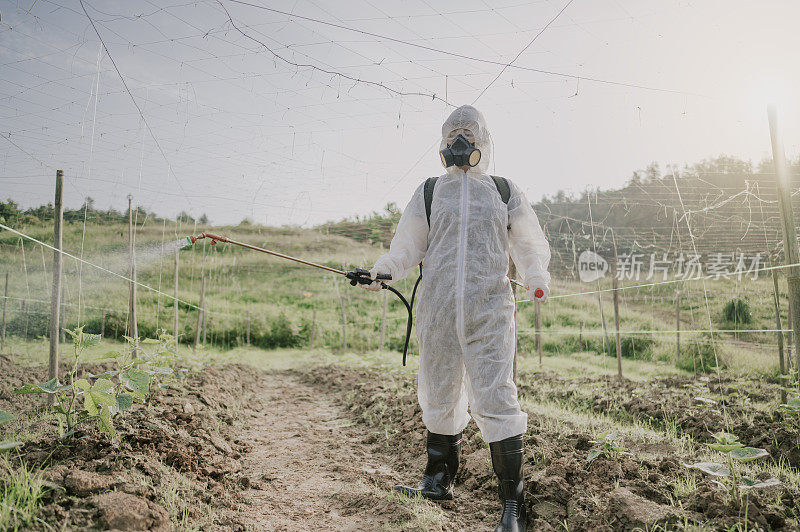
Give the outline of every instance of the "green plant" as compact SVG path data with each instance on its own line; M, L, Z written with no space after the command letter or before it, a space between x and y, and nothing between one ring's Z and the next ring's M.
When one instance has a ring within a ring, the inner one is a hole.
M675 364L677 368L690 372L708 372L718 365L721 369L725 367L724 361L718 359L715 353L715 348L714 341L709 334L703 334L694 342L689 343L685 348L682 347L681 354Z
M22 442L12 441L2 441L0 444L0 452L5 452L20 446L23 445ZM3 425L16 419L13 415L4 411L0 410L0 425Z
M129 391L136 400L143 401L152 396L156 388L163 388L168 383L177 379L180 374L187 370L184 366L176 350L176 346L173 336L160 330L157 338L146 338L138 342L134 339L126 336L127 348L124 352L116 351L106 354L102 359L113 360L117 363L117 369L103 374L110 377L117 376L125 390ZM117 395L122 392L123 387L117 387ZM133 357L135 351L137 356Z
M625 448L620 445L617 439L618 435L616 432L601 433L598 440L590 442L595 444L595 447L589 451L586 461L587 466L602 455L608 458L616 458L622 454L627 454Z
M622 336L620 340L621 350L621 356L628 359L649 360L651 357L652 348L656 342L652 338L642 335L634 335L630 336ZM616 356L616 339L611 337L608 353L612 356Z
M734 328L741 324L750 324L753 320L751 309L747 300L739 297L734 297L725 304L722 311L723 319L734 324Z
M736 501L740 501L740 490L746 490L764 488L780 485L780 480L773 478L759 481L742 475L739 469L739 464L752 461L770 455L765 449L744 446L734 434L719 432L713 435L715 442L706 445L710 448L727 456L727 465L714 462L703 462L685 466L692 469L697 469L712 476L727 480L726 482L714 481L718 484L726 488Z
M7 457L3 456L0 460L0 530L12 531L27 530L36 522L47 525L35 517L46 489L42 473L28 469L24 462L17 468L12 467Z
M795 390L789 388L789 392L793 394L784 404L780 404L778 408L784 415L786 421L797 437L797 445L800 446L800 394Z
M89 373L82 377L78 376L81 354L86 348L96 345L100 342L100 335L83 333L83 326L72 330L65 330L73 338L73 365L67 376L68 384L63 384L56 378L41 384L25 384L14 392L18 394L44 393L53 397L54 404L53 409L59 422L59 433L62 438L71 437L79 424L89 420L96 420L100 430L107 433L112 441L116 443L119 439L113 425L112 417L131 408L134 400L144 401L149 391L150 374L134 367L139 363L133 357L133 340L129 339L129 348L125 354L114 352L105 357L118 360L118 369L109 371L96 375Z

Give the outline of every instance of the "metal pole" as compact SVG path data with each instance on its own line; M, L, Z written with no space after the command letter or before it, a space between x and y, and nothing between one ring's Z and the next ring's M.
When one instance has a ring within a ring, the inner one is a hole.
M787 275L788 293L792 319L791 323L794 333L795 353L797 357L798 368L800 366L800 334L796 334L800 329L800 269L797 265L800 259L795 225L791 201L790 186L790 181L787 169L783 144L779 134L777 119L777 110L775 105L769 105L768 110L768 115L774 163L776 174L776 187L783 231L785 258L786 264L791 266L786 269Z
M106 312L104 308L101 312L101 322L100 335L101 339L104 338L105 325L106 321Z
M676 288L676 361L680 360L681 353L680 342L680 327L681 323L680 318L680 309L681 311L680 303L681 297L680 290Z
M616 274L613 278L613 301L614 307L616 347L616 354L618 370L618 378L623 379L621 357L621 344L620 327L618 298L618 282Z
M8 284L9 274L10 273L6 272L5 277L5 284L3 305L2 320L2 338L0 341L0 350L4 349L5 345L6 335L6 312L8 297Z
M250 310L248 310L247 313L247 323L246 336L246 340L248 347L250 344L251 321L251 319Z
M129 208L128 213L129 237L129 270L130 274L129 291L129 333L130 337L134 338L134 348L132 352L133 359L138 356L138 325L136 311L137 289L136 281L135 252L134 242L135 234L133 224L132 195L128 195Z
M784 355L784 345L782 329L782 324L780 314L780 304L779 299L780 295L777 274L777 270L771 270L773 283L773 296L775 311L778 348L779 360L779 364L781 375L785 375L786 371ZM781 403L786 403L786 391L782 386L781 391Z
M51 307L49 329L50 344L49 349L49 366L48 373L49 379L58 378L59 333L61 298L62 266L62 257L60 251L62 247L62 241L63 205L62 201L63 183L63 170L56 170L56 184L54 208L54 246L53 280L51 291ZM48 393L48 404L52 405L54 401L54 396Z
M582 335L583 335L584 322L582 321L581 320L579 327L579 352L583 352L584 351L583 344L583 339Z

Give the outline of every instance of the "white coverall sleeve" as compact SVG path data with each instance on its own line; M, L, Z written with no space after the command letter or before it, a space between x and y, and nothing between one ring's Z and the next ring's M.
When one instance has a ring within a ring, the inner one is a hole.
M428 245L428 233L429 229L426 215L424 201L424 183L418 187L405 209L400 219L388 252L377 260L371 272L390 273L392 277L392 283L405 278L410 270L422 261L425 256Z
M509 243L511 257L519 273L523 275L524 282L532 288L541 288L548 287L551 279L548 269L551 256L549 244L544 234L534 210L522 191L515 184L511 183L511 193L508 205L509 221Z

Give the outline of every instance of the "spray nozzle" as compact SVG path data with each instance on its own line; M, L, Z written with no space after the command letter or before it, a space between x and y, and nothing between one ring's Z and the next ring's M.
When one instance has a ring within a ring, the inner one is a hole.
M227 242L229 241L226 237L219 235L203 232L196 236L191 235L186 237L188 241L192 244L196 243L198 239L209 238L212 246L216 245L218 241L221 242Z

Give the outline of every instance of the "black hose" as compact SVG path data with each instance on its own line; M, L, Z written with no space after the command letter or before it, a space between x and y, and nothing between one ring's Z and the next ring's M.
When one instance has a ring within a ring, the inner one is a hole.
M403 303L408 311L407 330L403 353L403 366L406 366L407 352L412 329L413 319L412 307L403 295L399 291L384 283L382 283L382 287L394 293Z
M381 288L389 290L399 298L407 309L408 315L406 336L404 344L402 364L406 366L408 347L412 330L413 322L413 305L417 289L422 277L422 264L420 264L420 274L414 286L412 293L411 303L396 289L381 281ZM370 276L370 271L363 269L355 269L354 271L346 272L346 277L350 280L350 284L354 286L358 284L367 285L375 282ZM380 274L376 276L376 280L391 280L391 276L387 274Z
M408 347L412 330L413 318L413 307L417 289L422 278L422 264L419 264L420 273L412 291L411 301L409 304L401 293L384 283L383 286L393 292L402 300L408 311L409 315L407 323L407 329L403 353L403 366L406 366L406 363Z
M420 262L419 267L420 272L418 278L415 283L412 293L412 295L410 305L413 309L415 298L416 292L420 282L422 279L422 262L421 264Z

